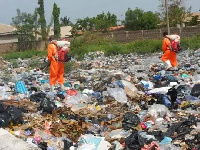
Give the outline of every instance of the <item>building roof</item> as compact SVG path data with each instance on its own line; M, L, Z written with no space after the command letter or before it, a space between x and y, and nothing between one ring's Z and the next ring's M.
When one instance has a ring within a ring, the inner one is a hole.
M125 28L125 25L121 25L121 26L110 27L109 30L112 31L120 30Z
M186 17L185 21L183 22L190 22L193 16L198 16L198 21L200 21L200 12L195 12L190 15L191 16Z
M72 26L64 26L62 27L61 28L61 37L71 36L72 34L71 35ZM52 35L54 35L54 30L52 26L50 29L49 36Z
M0 34L9 34L13 32L14 31L16 31L16 28L10 25L2 24L0 24Z

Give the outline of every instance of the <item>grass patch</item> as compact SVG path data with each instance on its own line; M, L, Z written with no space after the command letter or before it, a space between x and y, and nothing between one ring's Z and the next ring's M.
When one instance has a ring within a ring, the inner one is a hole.
M76 38L72 43L71 49L71 53L77 57L78 58L82 58L86 53L90 52L99 51L103 51L107 56L119 54L138 53L140 54L158 52L162 52L162 39L158 40L139 40L134 42L128 43L118 43L114 41L110 38L103 38L97 34L91 33L87 33L80 37ZM181 43L183 50L188 50L186 49L195 50L199 48L200 48L200 38L196 37L191 37L189 38L183 38L181 39Z
M109 56L119 54L138 53L140 54L158 52L162 52L162 39L158 40L139 40L134 42L128 43L119 43L115 42L112 38L105 38L101 37L98 33L85 32L84 35L76 38L71 42L71 52L70 50L71 55L74 55L77 59L81 60L85 54L89 52L102 51L104 52L106 56ZM35 56L44 57L42 56L47 56L47 51L35 51L29 50L31 51L19 52L14 52L7 54L3 55L3 58L6 60L16 59L19 58L23 59L27 58L31 58ZM183 38L181 39L181 43L183 50L188 50L186 49L195 50L199 48L200 48L200 37L192 37L188 38ZM37 61L36 63L33 65L37 65ZM70 69L70 64L69 67Z
M4 54L3 57L5 60L17 59L20 58L22 59L36 57L34 56L38 57L36 56L40 57L47 56L47 51L42 51L32 50L28 50L30 51L20 52L12 52L8 54Z

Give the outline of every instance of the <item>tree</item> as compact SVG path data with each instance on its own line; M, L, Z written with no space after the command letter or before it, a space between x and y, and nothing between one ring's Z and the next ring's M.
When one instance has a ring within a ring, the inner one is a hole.
M78 30L86 31L91 30L91 25L90 27L91 23L91 18L87 17L83 19L78 19L76 23L76 26Z
M94 18L95 25L95 29L100 31L103 30L101 31L106 31L110 28L108 27L116 26L117 24L117 16L115 14L111 14L109 11L106 15L103 11L103 13L96 16L96 18Z
M46 28L46 21L45 17L44 4L44 0L38 0L39 8L37 9L39 16L40 14L39 22L41 27L41 31L42 39L45 40L46 40L47 35Z
M146 30L152 29L156 29L158 26L160 20L159 19L158 15L150 11L146 12L145 11L143 15L142 16L142 20L141 18L142 22L141 20L142 29L148 29Z
M53 8L53 12L52 12L54 23L54 36L57 38L61 37L60 36L60 26L59 19L60 11L60 7L59 9L56 3L54 3Z
M198 25L198 15L194 16L193 15L190 21L190 25L193 26Z
M17 16L12 18L12 22L11 25L12 25L18 30L14 31L16 32L18 36L18 40L20 44L18 48L21 52L21 50L25 50L30 49L31 46L29 42L35 40L36 40L36 36L37 36L36 32L38 27L38 21L37 10L35 10L33 14L29 13L21 12L20 9L17 9Z
M184 23L185 18L189 16L191 11L191 7L188 8L188 10L184 4L184 1L186 0L168 0L168 9L170 26L173 27L174 27L178 24L182 25L182 23ZM161 19L165 22L166 25L166 20L167 20L166 16L165 1L166 0L160 0L160 4L159 7L160 11L160 15Z
M106 15L103 11L103 13L99 14L95 17L90 18L88 17L87 17L83 19L78 19L73 29L73 31L79 31L77 30L86 31L95 31L93 30L100 31L106 31L112 26L116 26L117 24L117 16L115 14L111 14L109 11Z
M59 20L61 21L60 25L63 26L72 26L74 24L70 21L70 17L69 19L67 16L64 17Z
M153 29L157 28L157 24L159 23L159 19L158 15L150 11L146 12L145 13L142 9L136 8L135 10L131 10L130 8L126 11L125 15L125 19L124 22L126 29L131 30L138 30Z

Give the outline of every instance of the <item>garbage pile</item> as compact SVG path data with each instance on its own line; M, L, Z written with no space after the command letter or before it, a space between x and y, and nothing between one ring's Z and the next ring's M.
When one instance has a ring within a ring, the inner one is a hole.
M66 75L66 81L65 83L66 91L61 91L60 87L56 85L56 92L50 92L49 75L38 68L30 70L27 64L28 60L19 60L21 65L19 68L13 68L11 63L7 62L7 69L2 70L0 89L0 126L15 136L25 141L36 148L44 150L74 149L81 150L104 150L108 149L113 150L154 150L186 150L190 149L197 150L200 148L200 59L200 50L194 51L184 51L179 54L179 69L165 72L165 67L161 62L159 58L160 54L144 55L130 54L105 57L103 52L94 52L86 54L82 61L75 61L77 68Z

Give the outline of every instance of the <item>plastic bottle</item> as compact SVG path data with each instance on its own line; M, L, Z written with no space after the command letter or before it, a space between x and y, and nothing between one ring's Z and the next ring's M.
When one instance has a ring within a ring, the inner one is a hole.
M170 107L171 105L171 103L169 99L166 95L163 95L161 98L162 103L167 107Z
M181 104L181 100L177 99L176 98L176 102L179 104Z

